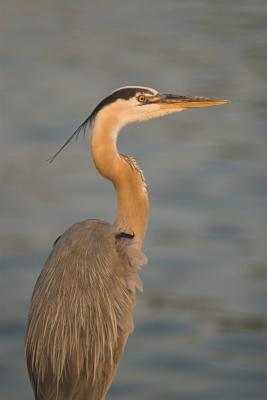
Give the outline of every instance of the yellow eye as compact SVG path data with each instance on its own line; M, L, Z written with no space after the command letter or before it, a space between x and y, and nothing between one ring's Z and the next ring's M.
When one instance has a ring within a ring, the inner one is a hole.
M143 103L146 99L145 95L142 94L138 96L137 99L140 103Z

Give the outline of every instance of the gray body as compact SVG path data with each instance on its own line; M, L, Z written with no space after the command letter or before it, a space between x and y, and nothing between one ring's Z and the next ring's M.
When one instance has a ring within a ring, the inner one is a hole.
M36 400L89 400L103 399L111 382L129 334L133 328L132 314L136 288L143 288L136 269L147 261L141 251L133 247L134 239L124 238L115 230L113 225L97 220L86 220L71 227L57 240L44 268L39 276L34 290L28 323L27 342L27 362L30 378L34 388Z

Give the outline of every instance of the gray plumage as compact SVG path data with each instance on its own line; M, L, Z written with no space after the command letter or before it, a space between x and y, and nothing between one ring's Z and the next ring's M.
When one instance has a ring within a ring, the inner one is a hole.
M136 288L142 290L142 284L137 272L139 267L146 262L146 258L141 251L133 247L136 240L120 237L112 225L98 220L86 220L69 228L57 241L37 281L33 295L28 324L26 348L27 355L27 364L36 399L41 400L102 399L111 382L129 334L133 328L132 314Z

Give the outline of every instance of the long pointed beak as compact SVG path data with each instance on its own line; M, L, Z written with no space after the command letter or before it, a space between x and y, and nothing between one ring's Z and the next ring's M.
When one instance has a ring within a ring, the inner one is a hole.
M229 101L225 100L195 96L196 97L186 96L181 96L170 94L160 94L155 101L158 105L159 104L161 109L177 109L177 110L193 108L207 107L223 105L229 103Z

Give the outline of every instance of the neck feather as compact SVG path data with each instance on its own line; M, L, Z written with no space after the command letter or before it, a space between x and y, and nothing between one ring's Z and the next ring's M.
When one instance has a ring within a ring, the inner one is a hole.
M94 125L91 148L95 165L101 175L110 180L113 184L117 194L117 215L114 223L118 231L123 231L129 233L134 234L137 241L136 246L140 248L143 242L147 226L149 206L148 194L142 171L139 168L135 160L131 157L119 154L117 147L117 139L119 131L121 127L118 118L111 116L105 116L101 115L101 118L97 118Z

